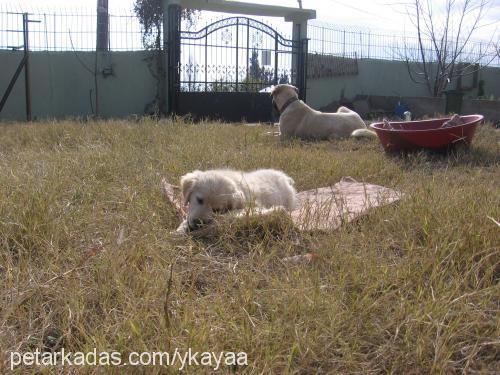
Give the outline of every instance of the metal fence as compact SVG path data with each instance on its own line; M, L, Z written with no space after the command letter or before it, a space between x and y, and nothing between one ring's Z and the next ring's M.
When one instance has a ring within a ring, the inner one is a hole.
M65 12L40 10L27 10L9 7L8 9L0 7L0 50L15 49L23 46L23 25L22 14L27 12L31 21L41 21L29 23L29 33L30 51L92 51L96 49L96 35L97 15L95 10L82 8L78 9L74 8ZM129 11L117 11L109 13L109 49L113 51L143 50L141 26L136 16Z
M16 49L23 46L23 30L22 13L28 11L30 20L42 21L38 23L30 23L29 28L30 49L34 51L93 51L96 47L96 11L84 8L52 11L37 9L23 9L19 6L2 6L0 10L0 50ZM417 59L419 51L417 38L350 27L336 26L314 20L308 24L309 53L344 57L355 56L360 59L404 60L406 56ZM129 10L111 10L109 17L109 50L114 51L131 51L144 49L142 41L142 29L137 17ZM491 43L486 42L470 41L461 55L461 61L494 66L500 66L500 59ZM430 40L424 40L424 48L428 56L433 56L432 48ZM202 17L198 26L210 24L213 20ZM282 27L271 25L282 32Z
M337 27L330 24L315 21L311 21L308 26L309 52L337 56L350 56L355 55L359 58L404 61L407 57L411 61L419 61L420 53L418 38L394 34L389 34L381 32L374 32L367 29L358 29L351 27ZM460 62L479 64L483 65L500 66L500 59L492 42L469 41L460 55ZM431 40L423 39L423 49L428 61L433 61L435 54Z

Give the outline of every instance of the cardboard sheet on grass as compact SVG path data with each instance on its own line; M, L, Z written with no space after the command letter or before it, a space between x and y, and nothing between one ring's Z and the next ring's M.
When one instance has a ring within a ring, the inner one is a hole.
M297 208L291 212L291 219L298 229L308 231L332 231L366 213L371 209L389 204L402 198L400 192L381 186L358 182L350 177L343 177L341 181L332 186L325 187L299 192L297 196ZM165 196L176 208L182 221L186 218L186 209L183 207L178 188L163 178L162 185ZM210 234L210 229L201 231L189 232L194 235ZM187 232L187 227L184 221L177 231L178 233Z

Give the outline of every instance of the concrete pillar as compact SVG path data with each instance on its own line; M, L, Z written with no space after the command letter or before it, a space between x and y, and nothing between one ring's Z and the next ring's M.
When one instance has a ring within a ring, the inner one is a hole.
M292 82L295 81L299 87L300 91L299 92L299 97L305 101L306 97L306 93L305 80L298 70L301 57L302 58L307 58L307 54L299 55L303 52L301 48L295 48L292 57L292 70L296 74L291 76ZM305 47L302 40L307 39L307 20L296 19L292 19L293 24L292 39L294 40L294 44L298 47L298 46ZM305 61L301 62L305 64ZM304 87L300 87L300 86L304 85Z
M168 7L171 3L167 0L168 1L163 1L162 5L163 13L163 37L164 63L165 69L164 71L165 75L164 80L165 88L164 92L166 93L164 97L166 102L165 107L166 113L170 113L172 109L170 107L170 102L171 104L170 98L172 94L168 88L170 87L169 74L169 54L168 50L169 32L170 28L169 26Z
M108 4L108 0L98 0L97 5L97 30L96 51L109 51L109 23Z
M177 35L174 34L178 25L173 24L176 22L172 19L172 14L171 12L173 8L179 9L179 0L163 0L163 44L165 60L165 72L164 87L165 107L166 113L171 113L175 108L174 102L176 98L174 90L169 90L172 86L176 72L172 71L177 68L174 66L175 54L175 50L178 46L174 46Z

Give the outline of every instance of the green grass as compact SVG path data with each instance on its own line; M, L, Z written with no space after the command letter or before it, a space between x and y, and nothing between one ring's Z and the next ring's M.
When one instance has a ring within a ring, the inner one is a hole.
M160 351L186 350L247 352L248 366L220 370L242 373L395 373L402 374L473 372L492 373L500 370L499 276L500 272L499 227L489 218L500 219L499 131L486 124L479 128L471 148L444 155L417 153L405 157L385 155L377 141L353 141L279 144L275 138L264 135L267 128L143 120L138 122L115 121L88 123L72 122L0 125L0 286L0 372L5 373L9 365L9 352L64 348L68 351ZM209 240L178 240L169 233L179 224L173 209L164 199L159 183L163 175L173 182L190 170L224 167L247 170L268 167L281 169L294 178L299 191L338 182L344 176L397 189L407 194L401 202L375 210L356 222L326 234L298 233L285 223L282 231L270 230L228 232ZM294 265L282 263L281 258L312 251L320 256L313 264ZM107 367L113 373L137 373L142 369ZM147 373L177 372L174 368L148 367ZM69 372L93 373L94 367L65 368ZM188 368L188 372L209 372L204 366ZM37 368L17 368L18 373L36 372Z

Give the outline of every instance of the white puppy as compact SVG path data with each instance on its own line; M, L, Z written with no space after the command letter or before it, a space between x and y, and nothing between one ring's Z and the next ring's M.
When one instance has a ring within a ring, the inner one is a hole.
M368 130L365 123L357 113L345 107L340 107L336 113L324 113L314 110L302 101L298 99L298 89L291 85L285 84L281 84L274 87L271 93L273 104L280 114L279 125L280 129L281 139L295 137L307 140L325 140L338 138L357 137L376 137L376 133Z
M263 169L247 173L233 170L221 170L195 171L182 176L180 183L182 191L183 201L185 205L189 204L188 211L187 224L191 230L198 229L203 225L211 222L213 218L213 213L221 213L253 206L266 208L281 207L289 211L294 210L296 193L293 179L280 171L269 169Z

